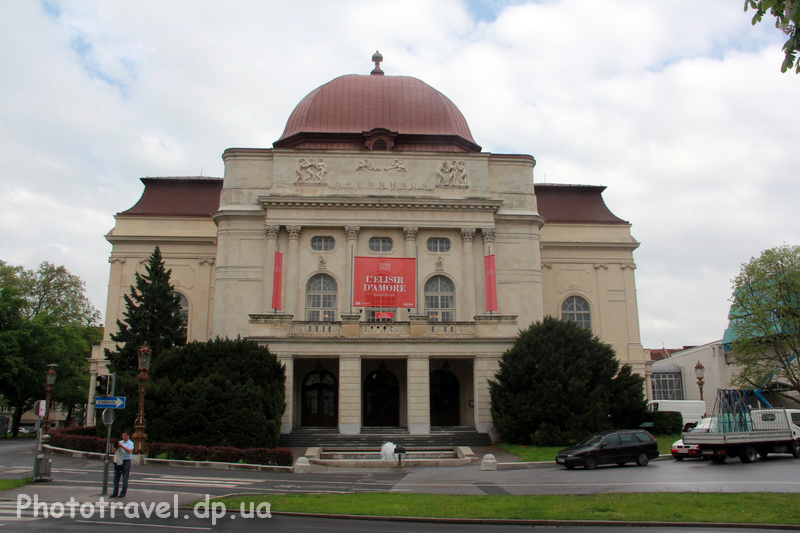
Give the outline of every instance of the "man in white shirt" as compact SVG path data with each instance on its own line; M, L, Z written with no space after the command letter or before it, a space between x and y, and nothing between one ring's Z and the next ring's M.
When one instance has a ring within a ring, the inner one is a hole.
M128 432L123 432L121 436L121 440L116 443L114 462L114 468L113 491L109 498L124 498L126 494L131 464L132 454L134 447L134 443L130 440ZM122 491L118 492L120 475L122 478Z

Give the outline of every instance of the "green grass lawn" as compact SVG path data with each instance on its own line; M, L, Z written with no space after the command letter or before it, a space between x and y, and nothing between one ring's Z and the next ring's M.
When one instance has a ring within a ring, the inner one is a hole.
M0 479L0 491L12 489L20 487L25 485L31 482L31 478L25 478L21 479Z
M524 445L515 445L499 443L495 446L518 456L520 462L554 461L556 453L561 450L569 445L550 447L540 447ZM676 435L662 436L656 437L661 454L670 454L670 450L672 443L681 438L681 434Z
M615 520L655 522L699 522L758 523L800 525L800 506L796 506L797 494L772 493L723 494L719 493L624 493L593 495L537 495L525 496L503 495L448 495L381 493L356 493L352 494L274 494L220 499L228 509L239 509L243 502L249 511L251 502L256 506L262 502L269 502L272 512L295 512L383 516L492 519L565 520Z

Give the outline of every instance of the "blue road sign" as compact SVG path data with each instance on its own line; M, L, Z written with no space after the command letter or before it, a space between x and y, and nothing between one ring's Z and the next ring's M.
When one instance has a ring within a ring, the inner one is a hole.
M126 401L126 397L110 396L99 396L95 398L95 407L98 408L117 409L121 409L125 408Z

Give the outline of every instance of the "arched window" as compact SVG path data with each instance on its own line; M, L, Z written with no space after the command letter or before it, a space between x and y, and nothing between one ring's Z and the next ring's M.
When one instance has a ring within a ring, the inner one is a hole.
M337 296L337 285L334 279L327 275L323 274L318 274L309 280L306 287L306 321L336 321Z
M440 275L433 277L426 282L424 290L425 302L425 311L429 322L455 322L455 287L453 283L449 278Z
M188 339L189 317L189 305L188 300L185 295L177 291L174 291L174 294L178 295L180 299L181 317L186 334Z
M564 321L573 321L578 325L586 329L591 329L591 316L589 304L585 299L579 296L571 296L563 302L561 309L561 319Z

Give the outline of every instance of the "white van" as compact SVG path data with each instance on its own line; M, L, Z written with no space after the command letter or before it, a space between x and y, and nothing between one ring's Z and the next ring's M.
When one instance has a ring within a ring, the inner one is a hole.
M648 402L648 411L672 411L682 413L684 430L686 430L688 426L692 427L706 415L706 409L705 402L700 400L652 400Z

